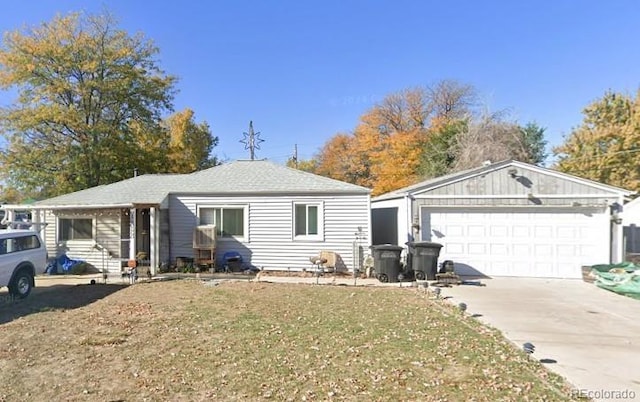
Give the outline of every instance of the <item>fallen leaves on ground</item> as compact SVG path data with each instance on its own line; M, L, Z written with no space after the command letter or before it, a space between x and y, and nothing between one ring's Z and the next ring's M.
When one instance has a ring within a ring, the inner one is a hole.
M4 375L0 387L0 400L211 400L416 400L435 401L458 400L570 400L569 388L557 376L549 374L542 366L517 350L498 333L459 313L443 301L429 299L409 289L374 288L240 282L228 282L216 287L203 286L198 281L173 281L132 285L87 304L69 309L40 309L0 325L0 371Z

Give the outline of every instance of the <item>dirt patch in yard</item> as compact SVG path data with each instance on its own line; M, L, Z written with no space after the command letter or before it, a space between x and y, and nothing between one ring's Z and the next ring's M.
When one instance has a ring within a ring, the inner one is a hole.
M192 279L162 282L140 283L132 286L86 285L52 290L32 295L33 299L0 306L0 316L6 317L0 327L0 372L4 373L0 389L0 401L35 400L298 400L570 400L567 384L506 342L499 334L460 314L443 301L430 299L423 293L408 289L358 288L252 282L203 283Z

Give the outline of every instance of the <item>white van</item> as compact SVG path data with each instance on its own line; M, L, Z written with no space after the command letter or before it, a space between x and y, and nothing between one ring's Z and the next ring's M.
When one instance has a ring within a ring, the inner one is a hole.
M37 232L31 230L13 229L0 230L0 287L8 287L10 293L13 297L20 298L24 298L28 296L35 284L34 278L36 274L42 274L46 268L47 258L46 248Z

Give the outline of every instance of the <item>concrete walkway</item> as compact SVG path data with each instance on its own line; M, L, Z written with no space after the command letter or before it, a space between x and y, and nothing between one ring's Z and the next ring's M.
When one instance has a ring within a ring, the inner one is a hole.
M329 284L355 286L368 286L411 287L411 282L397 283L382 283L373 278L359 278L355 279L350 276L334 276L330 274L318 277L309 274L304 276L287 276L270 274L272 275L262 275L258 280L262 282L290 283L309 284ZM89 275L42 275L36 277L36 288L47 287L58 285L67 285L88 284L93 280L100 284L104 280L101 274L91 274ZM254 275L215 273L186 274L178 273L167 273L155 275L154 280L181 279L224 280L228 279L235 280L256 280ZM122 284L130 283L129 278L123 278L118 275L110 275L107 279L107 283ZM139 281L147 281L147 278L140 276Z
M564 377L575 386L575 391L595 400L640 400L640 301L615 294L579 280L528 279L520 278L498 278L481 281L485 286L464 285L443 289L442 294L453 304L465 302L468 307L467 312L483 322L502 331L505 336L519 347L526 342L534 343L536 349L533 357L543 362L550 369Z

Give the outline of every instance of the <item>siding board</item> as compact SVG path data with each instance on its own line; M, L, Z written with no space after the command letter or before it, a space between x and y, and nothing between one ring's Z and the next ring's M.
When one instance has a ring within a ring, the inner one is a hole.
M454 195L463 196L481 195L485 196L490 195L526 195L530 193L534 195L552 195L587 195L602 194L604 198L613 196L610 192L585 184L547 174L529 169L518 167L516 177L511 177L509 172L511 165L495 171L486 173L482 176L473 177L420 193L420 195L440 195L445 196ZM469 199L455 199L447 205L473 205ZM485 202L478 205L520 205L519 201L509 200L502 203L489 203ZM557 202L553 205L562 205Z
M243 260L255 266L267 269L311 269L310 257L318 254L320 250L331 250L339 254L347 269L353 269L352 245L358 227L369 234L369 195L294 196L216 197L197 197L185 195L173 195L169 198L172 243L170 255L173 262L177 256L193 256L190 240L196 220L195 216L198 205L249 205L249 241L241 242L229 239L219 239L216 251L219 263L223 254L227 251L237 251L243 256ZM293 202L322 202L324 217L324 241L292 241Z
M104 268L113 273L119 273L121 268L120 254L121 248L120 231L121 227L120 214L120 209L90 210L68 210L57 215L66 216L90 216L94 218L96 225L95 230L96 242L105 248L105 253L92 247L92 242L69 242L65 244L58 243L57 216L52 210L45 210L43 214L44 220L47 224L45 228L45 243L49 257L58 257L64 253L70 258L85 261L99 270Z

